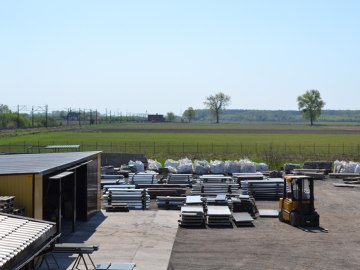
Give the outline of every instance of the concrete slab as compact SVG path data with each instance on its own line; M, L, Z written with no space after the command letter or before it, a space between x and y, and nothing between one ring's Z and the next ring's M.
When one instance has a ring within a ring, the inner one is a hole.
M91 257L95 264L102 262L128 262L136 264L136 270L154 269L165 270L167 269L178 226L179 211L155 210L141 211L119 212L114 213L102 212L96 215L88 222L80 225L75 233L68 237L63 241L77 243L86 243L99 245L99 250L94 252ZM70 269L75 259L75 255L59 254L54 254L57 260L61 269ZM54 262L48 257L49 264L55 268ZM45 264L41 269L47 269Z

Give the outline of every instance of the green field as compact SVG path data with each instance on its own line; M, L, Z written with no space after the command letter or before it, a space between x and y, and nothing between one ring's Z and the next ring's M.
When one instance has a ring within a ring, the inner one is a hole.
M359 159L360 153L360 133L357 126L323 125L312 127L302 124L242 124L222 124L218 125L204 124L166 123L162 124L140 123L129 123L126 124L87 126L47 130L22 130L1 132L0 151L5 152L44 152L43 146L51 144L81 144L81 151L101 150L105 152L120 152L145 153L148 158L155 158L162 160L169 158L177 159L185 156L202 159L239 159L245 157L258 161L266 162L275 166L283 162L302 162L309 159ZM343 131L345 134L336 134Z

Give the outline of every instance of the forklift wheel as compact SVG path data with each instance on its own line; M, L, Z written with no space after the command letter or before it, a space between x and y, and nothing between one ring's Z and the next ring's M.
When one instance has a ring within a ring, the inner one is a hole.
M279 211L278 217L279 221L284 222L285 221L282 214L282 211Z
M295 227L298 227L299 225L299 217L297 213L293 211L293 212L290 213L290 224Z

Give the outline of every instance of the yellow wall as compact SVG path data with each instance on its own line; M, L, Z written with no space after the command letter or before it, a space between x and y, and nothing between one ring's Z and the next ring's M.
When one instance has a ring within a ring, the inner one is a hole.
M15 196L15 206L21 207L25 207L25 215L28 217L34 217L33 214L33 174L28 174L26 175L0 175L0 196Z
M43 218L43 178L42 174L36 174L35 177L35 184L34 197L35 195L34 201L35 205L34 210L34 218L41 219Z

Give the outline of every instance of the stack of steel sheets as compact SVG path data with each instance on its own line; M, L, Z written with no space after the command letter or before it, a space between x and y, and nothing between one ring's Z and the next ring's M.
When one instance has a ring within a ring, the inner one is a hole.
M129 175L129 183L137 185L138 184L152 184L157 183L157 174L149 173L139 173L137 174Z
M14 208L14 204L15 196L0 196L0 212L5 213L13 213Z
M255 172L257 173L236 173L232 174L232 177L235 182L239 184L241 184L241 181L248 180L263 180L264 178L264 177L263 173L259 172Z
M248 195L241 195L237 198L232 198L231 200L232 210L234 213L241 212L245 212L249 213L252 217L255 217L257 212L257 208L254 199Z
M281 196L282 198L284 180L280 178L271 178L273 179L263 180L254 180L242 181L241 185L242 187L242 194L245 195L252 195L255 199L270 200L278 200Z
M228 176L225 176L220 174L216 175L217 174L213 174L209 175L203 175L198 178L204 183L233 183L233 181L232 177Z
M202 206L200 205L186 205L181 207L181 215L180 213L181 220L179 220L179 225L182 226L197 226L195 227L203 226L204 222L204 210Z
M186 197L180 197L162 196L158 196L157 198L157 202L158 208L173 209L178 209L185 204L186 200Z
M249 213L245 212L238 212L236 213L232 213L233 220L236 225L239 226L253 226L253 222L254 220Z
M192 194L200 194L209 195L214 194L212 195L221 194L228 194L237 193L240 185L236 184L220 183L216 184L212 183L198 183L198 184L192 186Z
M110 189L134 189L137 187L134 185L129 185L121 184L119 185L104 185L103 188L103 194L105 194L108 190L108 189L112 188Z
M207 205L213 205L228 206L228 201L225 194L220 194L222 195L218 195L215 197L210 197L212 196L207 197L206 201L207 203Z
M150 205L150 197L146 190L147 189L130 189L112 188L108 188L106 192L103 197L105 202L107 201L109 205L110 204L116 204L125 203L127 204L129 209L149 209Z
M137 187L140 188L146 188L151 198L156 198L159 196L170 196L179 197L185 195L187 189L186 185L182 184L138 184Z
M207 210L206 223L209 226L230 226L231 224L231 214L230 209L226 206L207 206Z
M112 185L125 184L125 180L123 175L101 175L101 187L102 189L104 185Z
M184 184L189 185L191 184L193 179L193 175L191 174L169 174L167 181L168 184Z

